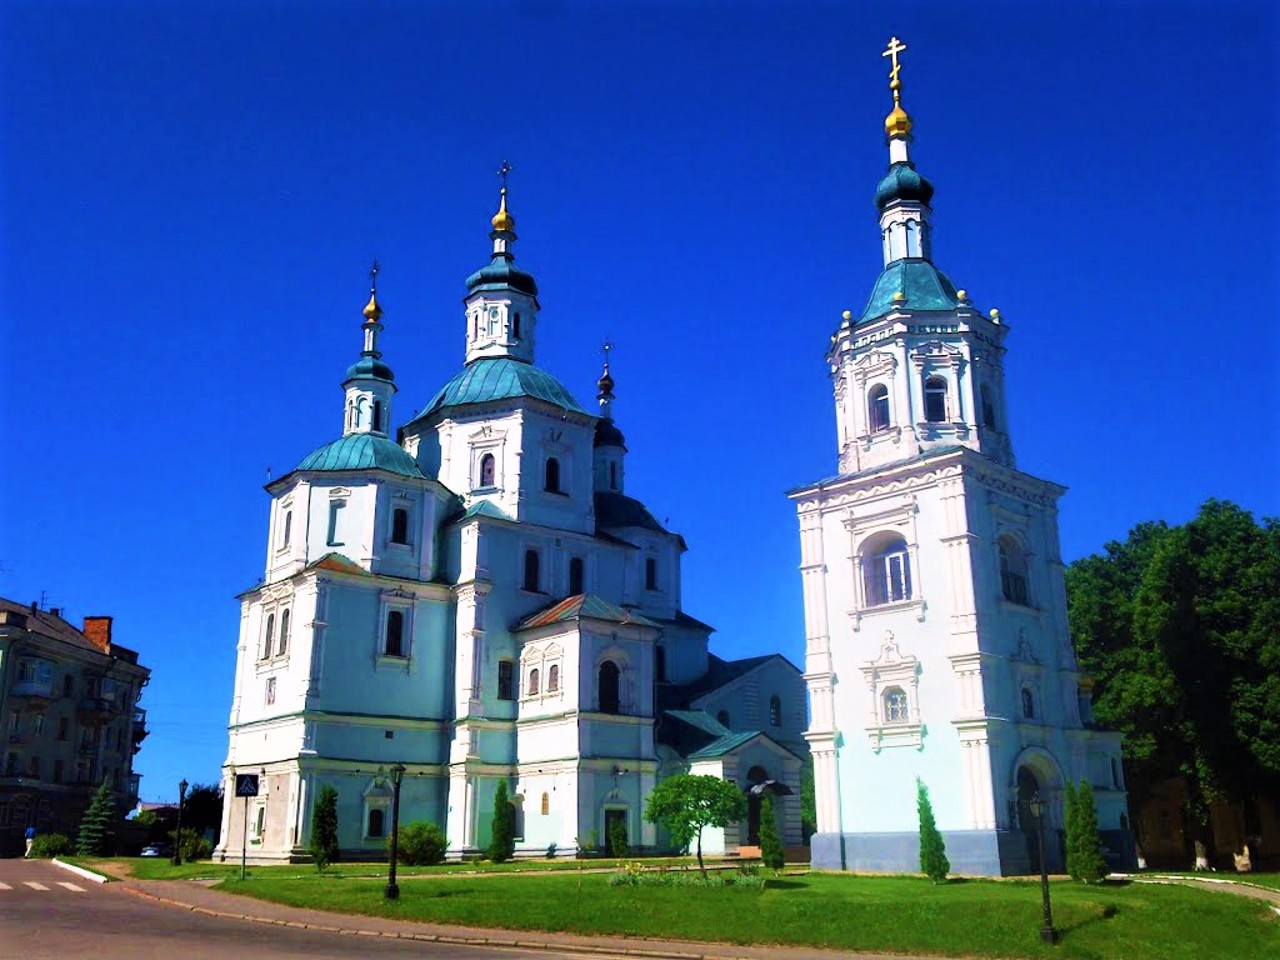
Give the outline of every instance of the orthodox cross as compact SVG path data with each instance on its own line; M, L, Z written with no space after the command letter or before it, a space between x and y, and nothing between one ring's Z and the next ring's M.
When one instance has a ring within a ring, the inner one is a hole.
M375 258L372 262L369 273L371 285L371 291L376 293L376 277L380 270L380 262Z
M898 54L906 50L907 46L901 43L895 35L890 41L885 51L882 52L882 57L887 56L891 58L892 69L889 75L891 80L890 89L894 91L896 102L901 85L899 77L901 66L898 59Z
M609 358L609 353L613 347L610 341L606 339L602 346L602 351L605 367L608 368Z
M506 190L508 183L508 175L513 170L513 166L508 160L503 160L497 172L501 178L503 191Z

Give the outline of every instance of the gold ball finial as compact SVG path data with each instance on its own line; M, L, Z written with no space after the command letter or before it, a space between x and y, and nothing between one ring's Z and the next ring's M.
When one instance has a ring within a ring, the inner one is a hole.
M842 319L847 321L852 319L852 314L850 310L845 310L842 314Z
M957 299L961 302L969 300L966 289L959 289L957 292Z
M368 322L378 322L383 312L376 298L376 278L380 270L380 263L376 259L372 262L369 274L371 287L369 300L361 312Z
M912 128L912 122L910 117L900 104L895 104L894 108L887 116L885 120L885 127L886 135L890 138L908 136Z
M1000 322L1001 315L999 309L995 308L992 308L989 313L990 319L996 322Z
M515 223L514 218L507 209L507 189L504 185L501 190L500 199L500 207L497 213L493 217L491 221L494 230L502 232L510 232L514 231Z
M897 303L901 303L906 301L907 297L903 291L899 290L894 294L892 298L893 302Z

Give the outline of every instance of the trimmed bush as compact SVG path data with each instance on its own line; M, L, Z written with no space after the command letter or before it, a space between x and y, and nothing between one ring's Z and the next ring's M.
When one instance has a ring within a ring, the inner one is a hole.
M772 796L766 793L761 799L760 810L759 838L762 862L772 870L781 870L784 863L784 849L776 827Z
M617 818L609 825L609 839L611 850L611 856L619 858L624 858L630 855L630 847L628 838L626 822L624 818Z
M1067 850L1068 872L1075 879L1091 883L1101 882L1108 873L1108 867L1102 855L1096 808L1092 787L1087 781L1082 781L1076 786L1067 783Z
M60 833L37 835L33 842L30 854L32 858L50 859L54 857L72 855L76 849L70 838Z
M611 887L627 886L638 887L693 887L719 889L730 888L740 890L764 890L765 879L756 868L744 867L737 870L713 870L704 875L700 872L664 869L648 870L638 863L632 863L609 875L607 883Z
M491 839L488 850L489 859L497 864L511 859L514 852L513 810L509 800L508 788L505 780L500 780L495 795L492 822Z
M440 827L430 821L416 821L400 828L397 855L402 863L413 866L435 865L443 862L448 844L446 835ZM388 839L388 851L390 848L390 839Z
M322 872L331 863L339 860L338 822L337 807L338 794L335 788L326 784L320 789L313 807L312 822L309 849L318 870Z
M946 856L944 840L936 825L927 788L921 779L917 777L917 800L920 828L920 869L936 883L944 883L951 866Z

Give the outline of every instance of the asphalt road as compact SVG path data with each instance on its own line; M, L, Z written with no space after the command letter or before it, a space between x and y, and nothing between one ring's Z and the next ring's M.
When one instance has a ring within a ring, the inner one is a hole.
M116 884L95 884L41 860L0 859L0 960L258 960L305 957L317 960L417 957L433 960L479 960L485 958L548 960L562 955L554 952L468 946L356 936L211 917L157 903L123 890Z

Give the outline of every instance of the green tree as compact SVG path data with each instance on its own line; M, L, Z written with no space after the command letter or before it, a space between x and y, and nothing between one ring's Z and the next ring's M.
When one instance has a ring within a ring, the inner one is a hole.
M816 816L816 796L814 766L812 755L806 755L801 768L800 789L800 812L803 841L807 844L811 836L817 831Z
M490 842L488 849L489 859L496 863L506 862L513 856L515 843L512 819L513 811L509 798L509 793L505 780L500 780L495 793Z
M337 809L338 793L332 785L325 785L319 791L313 806L309 850L318 870L322 872L331 863L338 861L340 853L338 834L338 813Z
M427 821L418 821L400 827L397 852L400 860L407 865L435 865L443 862L448 844L444 831L434 823ZM389 851L391 837L387 841Z
M115 808L107 782L104 780L95 793L81 821L77 838L76 852L78 856L106 856L111 853L114 841L114 822L116 815Z
M684 851L696 840L696 853L700 871L706 874L702 854L702 828L707 827L726 827L745 818L747 808L745 797L735 784L710 775L677 774L660 782L647 799L644 817L650 822L663 825L669 832L675 845Z
M222 788L220 784L193 784L188 790L183 806L183 826L191 828L201 835L211 832L215 838L221 825L223 802Z
M761 799L760 810L759 841L763 864L773 870L781 870L784 863L784 850L776 825L772 796L766 792Z
M1075 871L1070 875L1089 883L1100 882L1107 876L1108 868L1102 850L1096 807L1092 786L1083 780L1075 791L1075 824L1074 861ZM1068 847L1070 851L1072 844L1069 836Z
M1077 794L1077 788L1073 781L1067 780L1064 787L1063 794L1065 806L1065 865L1068 875L1073 879L1078 880L1082 878L1079 870L1077 853L1080 840Z
M1238 800L1280 787L1280 524L1274 518L1258 522L1249 512L1229 502L1208 500L1188 524L1144 523L1133 529L1124 543L1107 543L1103 553L1078 560L1066 572L1072 636L1081 669L1095 678L1095 717L1099 723L1125 733L1125 767L1131 807L1139 814L1159 782L1179 777L1189 796L1186 813L1198 841L1214 847L1207 810L1214 800Z
M944 882L950 869L950 864L945 852L945 844L942 836L937 827L927 788L921 779L917 776L917 802L919 818L920 848L920 869L936 883Z

